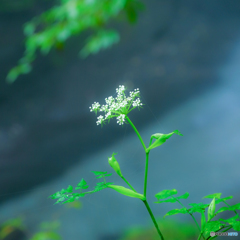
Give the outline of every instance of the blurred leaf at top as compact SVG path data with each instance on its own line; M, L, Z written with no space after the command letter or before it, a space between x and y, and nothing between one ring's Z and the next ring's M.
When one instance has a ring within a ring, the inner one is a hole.
M39 16L35 17L24 25L25 43L25 51L23 57L19 60L18 65L11 69L7 76L7 82L11 83L15 81L20 74L28 74L32 69L31 64L36 57L37 50L41 50L39 51L46 56L52 48L62 49L66 40L74 35L78 35L85 30L92 30L92 34L86 41L85 45L80 52L80 56L84 58L91 54L96 54L99 50L107 48L118 42L120 38L118 32L112 29L106 29L106 25L109 21L117 18L121 14L125 12L127 18L130 23L135 23L137 19L137 11L144 9L144 5L139 0L58 0L59 4L46 11Z

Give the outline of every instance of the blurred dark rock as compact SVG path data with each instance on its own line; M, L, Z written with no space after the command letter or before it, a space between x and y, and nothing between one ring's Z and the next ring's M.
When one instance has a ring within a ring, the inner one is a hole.
M115 89L120 84L125 84L130 89L139 88L143 97L143 103L147 104L142 111L130 116L140 131L143 126L151 123L151 115L148 106L155 115L163 115L177 105L218 84L218 77L215 72L227 59L227 55L239 33L240 21L240 2L220 0L211 1L163 0L144 1L147 7L145 12L140 13L138 24L131 26L126 23L112 23L109 27L115 27L121 32L121 42L110 49L83 60L77 57L79 51L83 45L87 33L69 40L63 51L52 50L49 55L45 57L39 56L33 65L33 70L30 74L21 76L13 85L6 84L5 79L8 72L17 62L24 52L23 45L24 37L22 31L22 25L36 14L40 13L45 9L39 3L30 10L20 14L0 13L0 32L5 33L0 36L0 59L1 63L0 84L0 175L1 202L22 194L40 184L52 180L64 172L77 161L84 161L84 156L100 149L118 140L122 133L122 128L116 126L115 122L103 128L96 126L96 116L89 112L89 106L95 101L99 101L101 105L105 97L114 94Z

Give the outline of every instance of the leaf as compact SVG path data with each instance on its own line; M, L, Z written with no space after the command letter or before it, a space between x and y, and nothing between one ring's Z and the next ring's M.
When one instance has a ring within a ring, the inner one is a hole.
M113 156L117 154L118 153L113 153L111 158L110 156L108 159L109 166L110 165L120 177L124 177L123 176L121 172L120 166L115 157Z
M156 194L155 196L158 200L161 199L167 198L173 195L177 194L177 190L175 189L171 189L173 190L164 190Z
M236 231L240 231L240 221L234 221L236 222L232 223L234 231L235 230Z
M94 173L94 175L102 175L107 174L107 170L106 172L94 171L90 171Z
M177 201L176 199L172 198L171 199L163 200L156 202L153 203L159 203L168 202L172 202L173 203Z
M180 196L176 197L176 199L187 199L189 197L189 193L187 191L186 193Z
M188 204L194 207L193 208L189 209L189 213L199 212L200 213L205 212L205 208L209 207L209 204L197 203L199 204L193 203Z
M116 185L108 185L108 187L113 189L118 192L124 195L135 198L138 198L144 201L145 200L147 199L143 196L143 195L133 191L133 190L120 186Z
M67 192L67 190L63 189L59 192L62 194L68 193Z
M76 189L75 187L76 191L78 189L86 189L90 186L88 186L86 181L82 178L82 180L78 183Z
M204 233L208 236L210 236L210 232L213 231L215 232L216 231L220 229L223 224L218 221L209 221L211 222L207 222L205 226Z
M56 192L56 193L48 197L49 198L56 199L60 197L61 195L61 193L60 192Z
M111 173L107 174L105 174L105 177L110 176L113 174Z
M202 198L214 198L215 196L216 199L220 199L221 195L221 193L216 193L214 194L208 195Z
M210 204L209 208L208 209L208 221L209 221L213 218L215 211L216 208L215 197L214 197Z
M70 184L66 191L69 193L72 193L73 192L73 188Z
M220 218L219 221L227 222L232 225L235 221L236 223L236 221L239 217L239 216L237 213L234 217L230 218L225 220L225 219Z
M176 209L169 211L166 215L165 213L164 219L166 216L173 215L180 213L184 214L188 213L188 210L185 208L181 208L183 209Z
M166 142L166 140L170 138L174 133L182 136L182 134L177 130L174 131L168 134L163 134L159 133L153 134L151 137L151 141L153 138L156 139L155 142L150 145L147 149L148 150L150 150L157 147L161 145L165 142Z
M224 202L224 201L234 198L231 196L228 197L216 200L216 204L221 203L219 202Z
M229 208L227 207L222 207L215 213L217 214L222 212L225 211L229 210Z
M216 213L217 214L221 212L229 210L230 211L240 210L240 203L236 204L232 206L228 207L223 207L219 209Z
M87 39L87 42L83 49L81 50L80 55L80 56L84 58L88 56L90 54L95 54L100 51L99 50L110 47L112 45L115 43L119 42L120 38L118 33L116 31L110 30L100 30L94 35Z

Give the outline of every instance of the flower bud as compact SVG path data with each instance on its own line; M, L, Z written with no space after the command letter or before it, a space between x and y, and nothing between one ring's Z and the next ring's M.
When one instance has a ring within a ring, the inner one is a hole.
M109 164L115 171L120 177L124 177L123 176L121 172L119 164L115 158L114 155L116 155L116 153L114 153L113 152L112 157L108 158L108 162Z

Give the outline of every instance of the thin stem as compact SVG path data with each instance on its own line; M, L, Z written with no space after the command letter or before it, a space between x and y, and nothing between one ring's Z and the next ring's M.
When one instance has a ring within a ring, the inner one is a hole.
M193 219L197 226L200 232L201 232L201 229L194 216L192 215L194 214L189 213ZM179 200L174 197L171 198L177 199L176 200L179 204L185 208L185 207Z
M200 240L202 236L203 232L201 232L198 238L198 240Z
M133 191L137 192L126 179L122 176L121 178L122 178Z
M144 185L144 196L146 197L147 183L148 169L148 161L149 153L150 152L146 153L146 157L145 170Z
M164 238L159 228L157 223L151 210L147 202L147 200L143 200L143 202L145 205L149 213L154 224L159 235L161 239L162 240L164 240Z
M146 153L147 151L147 149L139 133L136 128L127 115L126 114L126 118L127 120L130 124L136 133L145 151Z

